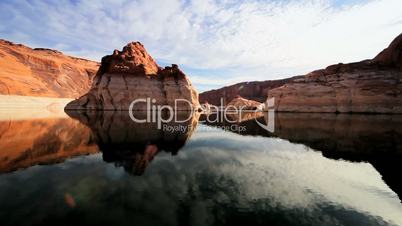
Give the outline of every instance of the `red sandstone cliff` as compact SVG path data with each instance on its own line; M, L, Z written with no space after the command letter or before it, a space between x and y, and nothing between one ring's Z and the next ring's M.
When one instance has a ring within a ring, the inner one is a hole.
M97 62L86 60L65 55L59 51L47 49L33 49L23 45L14 43L0 39L0 94L5 95L17 95L28 96L51 97L76 98L87 92L91 85L93 79L99 66Z
M352 113L402 113L402 33L383 51L371 60L367 60L355 63L331 65L325 69L314 71L298 79L296 79L278 88L268 91L268 98L275 98L275 108L277 111L294 112L329 112Z

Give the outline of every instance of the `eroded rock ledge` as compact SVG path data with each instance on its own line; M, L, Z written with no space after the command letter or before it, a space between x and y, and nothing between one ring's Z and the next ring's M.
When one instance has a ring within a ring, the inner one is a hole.
M355 63L333 65L321 70L314 71L300 78L294 80L282 86L269 91L268 98L275 98L275 110L285 112L328 112L351 113L402 113L402 34L392 42L388 48L383 51L372 60L367 60Z
M194 110L199 107L198 94L187 76L174 64L170 67L161 68L147 52L142 44L138 42L133 42L126 45L122 51L115 50L112 55L109 55L102 58L102 62L91 88L89 92L78 99L71 102L66 106L65 110L128 110L133 100L142 99L150 98L155 100L150 104L157 105L168 105L180 111L185 111ZM133 110L147 110L147 104L144 102L139 102L134 106ZM175 99L185 100L189 102L181 101L175 106Z

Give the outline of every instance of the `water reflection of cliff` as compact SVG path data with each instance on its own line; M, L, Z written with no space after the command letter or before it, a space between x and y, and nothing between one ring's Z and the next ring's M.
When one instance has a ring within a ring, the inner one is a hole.
M367 115L345 114L300 114L284 113L276 114L275 119L275 132L271 133L260 127L255 120L265 124L267 123L267 118L263 117L253 118L252 115L241 117L249 120L239 120L238 125L245 127L246 131L237 131L237 133L245 135L255 135L285 139L293 143L300 143L322 152L325 157L336 159L342 159L359 162L362 161L371 163L379 172L387 184L401 197L402 193L402 182L399 178L399 174L402 170L402 116L398 115ZM230 122L220 122L218 123L205 123L214 126L230 125ZM200 118L205 119L205 116Z
M164 123L158 129L157 119L152 122L138 123L134 122L126 111L101 111L89 113L79 112L67 112L70 116L77 119L91 129L95 142L103 154L104 161L109 162L113 162L118 166L122 166L126 171L135 175L142 175L148 165L157 154L162 151L168 152L174 155L182 148L191 135L197 125L199 114L190 115L192 112L182 112L174 116L180 121L186 121L180 123L176 122ZM135 112L135 117L139 119L146 119L146 112ZM168 118L165 114L163 118Z
M98 152L98 149L91 139L90 130L80 123L65 116L62 118L32 119L16 120L4 120L0 121L0 173L3 173L40 164L51 164L61 162L71 157L90 154Z
M128 112L98 112L90 114L85 114L77 112L69 112L70 115L80 121L69 118L65 115L59 117L45 118L40 119L36 118L32 119L27 118L15 120L10 116L10 120L0 120L0 174L37 165L52 164L62 162L69 158L96 153L102 151L103 159L107 162L113 162L118 166L123 166L126 171L138 175L142 174L154 156L162 150L175 155L190 136L198 122L198 115L193 116L183 113L176 116L179 120L190 119L182 123L161 124L166 128L157 129L157 123L134 123L130 118ZM138 118L145 117L145 113L136 112Z

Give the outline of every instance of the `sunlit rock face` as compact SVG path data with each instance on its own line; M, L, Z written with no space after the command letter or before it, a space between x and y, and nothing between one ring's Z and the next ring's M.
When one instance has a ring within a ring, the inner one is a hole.
M48 119L0 120L0 173L4 173L41 164L52 164L62 162L67 159L82 155L97 153L98 149L91 138L90 130L79 122L68 118L46 118Z
M261 108L261 103L253 100L249 100L241 97L242 96L236 96L233 100L228 103L227 106L230 106L228 110L234 110L230 108L233 108L241 110L255 110L259 108Z
M122 51L115 50L112 55L109 55L102 58L101 66L95 78L94 82L90 91L77 100L73 101L66 106L66 110L128 110L133 100L150 98L155 100L152 104L159 105L168 105L179 111L189 111L199 107L198 94L187 76L174 64L170 67L160 68L153 59L146 51L142 44L138 42L133 42L126 45ZM147 110L147 104L142 102L137 104L132 108L135 110ZM185 99L175 105L177 99Z
M168 152L174 155L184 146L186 142L191 136L198 123L199 113L187 112L183 112L173 115L178 120L166 123L162 122L158 125L158 118L169 119L168 112L163 113L160 117L156 116L156 121L144 122L134 122L127 111L99 111L90 113L86 113L75 111L67 113L72 117L77 119L91 129L94 140L103 154L103 159L107 162L113 162L118 166L123 166L126 171L135 175L141 175L145 170L148 165L157 154L162 151ZM137 119L146 121L148 112L135 112L133 116Z
M57 50L38 48L34 49L20 44L15 44L5 40L0 39L0 95L7 95L33 96L42 97L77 98L86 93L90 88L94 77L99 67L99 63L92 61L65 55Z
M402 34L392 42L390 46L373 59L349 64L339 64L330 66L325 69L312 72L298 79L296 79L278 88L268 91L268 98L275 98L275 110L287 112L336 112L347 113L351 112L356 113L402 113L402 53Z

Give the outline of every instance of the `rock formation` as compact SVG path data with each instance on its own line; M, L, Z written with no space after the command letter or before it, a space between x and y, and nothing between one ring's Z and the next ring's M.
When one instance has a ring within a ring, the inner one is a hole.
M91 86L93 78L98 70L99 63L83 59L67 56L58 51L54 50L40 48L34 49L25 46L0 39L0 94L7 95L37 96L42 97L76 98L87 92Z
M300 76L296 76L291 78L278 80L258 81L248 82L244 82L229 86L214 90L207 91L200 94L199 98L201 103L207 102L212 105L219 106L221 105L221 97L223 100L223 105L227 105L231 101L237 96L241 96L246 99L253 100L260 102L264 102L265 101L268 90L281 86L289 82L294 79L298 78Z
M262 111L262 103L253 100L249 100L241 97L242 96L237 96L231 101L226 105L228 106L233 106L237 109L242 110L255 110L261 108ZM232 108L234 107L230 107Z
M329 112L352 113L402 113L402 33L390 45L390 46L373 59L349 64L339 64L330 66L325 69L314 71L298 79L296 79L278 88L268 91L268 98L275 97L275 110L289 112Z
M388 48L385 49L374 58L373 61L380 65L385 66L394 67L398 67L402 70L402 34L396 38L392 41Z
M189 102L178 102L176 110L191 110L191 108L198 108L198 94L185 74L174 64L170 67L160 68L150 55L146 51L142 44L138 42L133 42L126 45L122 51L114 50L113 55L109 55L102 58L102 62L93 84L89 92L66 106L66 110L128 110L130 105L134 100L150 98L155 100L151 105L168 105L174 107L176 99L183 99ZM140 102L134 106L133 110L146 110L148 105L144 102Z

